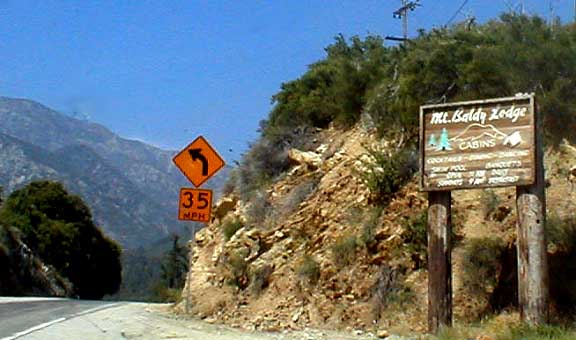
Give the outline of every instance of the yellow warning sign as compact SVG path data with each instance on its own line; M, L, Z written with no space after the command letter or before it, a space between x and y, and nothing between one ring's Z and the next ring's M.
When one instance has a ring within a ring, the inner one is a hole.
M173 158L173 162L192 183L197 187L201 186L206 181L210 178L226 164L220 156L201 135Z

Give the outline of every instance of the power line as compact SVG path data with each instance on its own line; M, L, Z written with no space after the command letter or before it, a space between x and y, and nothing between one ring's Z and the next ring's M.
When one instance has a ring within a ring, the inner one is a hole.
M458 15L464 7L468 2L470 0L464 0L460 7L458 9L448 21L445 26L447 26L451 24L452 22Z

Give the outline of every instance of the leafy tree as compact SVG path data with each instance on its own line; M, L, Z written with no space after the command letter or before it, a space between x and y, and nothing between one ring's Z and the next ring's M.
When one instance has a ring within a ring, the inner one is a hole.
M164 257L161 269L161 276L166 287L180 289L184 287L187 271L188 273L188 254L186 246L179 245L179 235L174 235L173 238L172 247L168 253Z
M117 291L121 281L120 246L102 233L93 223L91 212L84 202L77 196L69 194L60 183L47 181L31 182L25 187L12 193L8 198L0 211L0 219L6 223L21 230L24 242L28 244L45 262L54 266L59 272L70 280L74 286L76 294L81 298L92 299L100 299L106 294L111 294Z

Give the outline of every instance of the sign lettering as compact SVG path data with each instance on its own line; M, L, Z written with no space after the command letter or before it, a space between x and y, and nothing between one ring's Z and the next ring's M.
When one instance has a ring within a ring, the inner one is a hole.
M212 204L212 190L201 189L183 188L180 190L179 209L179 214L178 216L179 220L195 221L200 222L209 222L210 220Z

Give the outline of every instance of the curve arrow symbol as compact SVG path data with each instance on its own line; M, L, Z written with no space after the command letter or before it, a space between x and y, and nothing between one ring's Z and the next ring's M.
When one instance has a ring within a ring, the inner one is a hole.
M188 151L193 161L200 160L202 163L202 175L204 176L208 176L208 165L209 167L208 161L205 156L201 153L202 149L190 149Z

